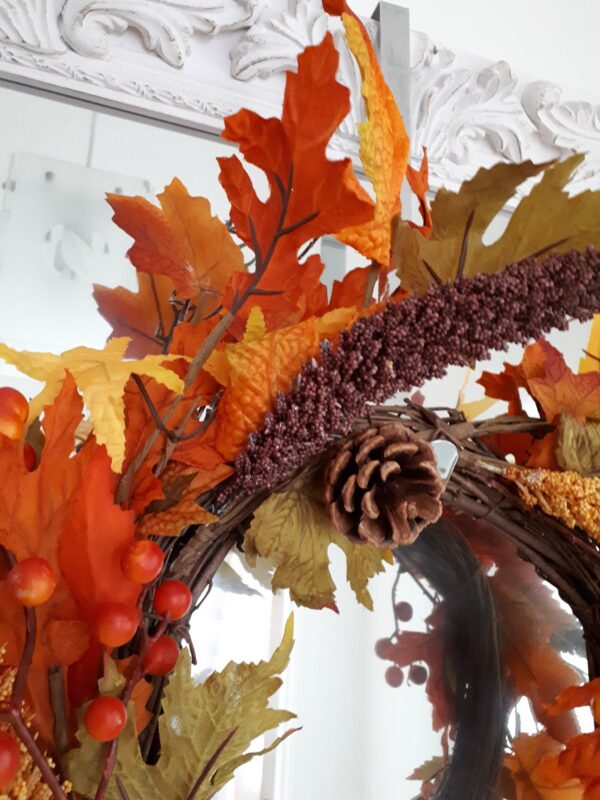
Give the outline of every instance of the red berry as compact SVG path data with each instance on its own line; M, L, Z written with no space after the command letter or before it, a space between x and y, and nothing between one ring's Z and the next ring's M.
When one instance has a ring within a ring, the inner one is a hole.
M2 387L0 390L0 410L10 410L16 415L23 425L27 420L29 415L29 403L21 392L11 387Z
M29 442L25 442L24 447L23 454L23 458L26 469L30 472L35 470L37 466L37 455L35 450Z
M428 672L425 666L413 664L410 668L409 673L409 681L416 685L421 685L425 684L428 678Z
M24 429L23 423L17 413L8 408L0 406L0 434L13 441L17 441L21 439Z
M402 601L395 605L395 613L396 617L399 621L406 622L410 621L413 616L413 609L410 603Z
M84 721L87 732L94 739L101 742L111 741L117 738L123 730L127 721L127 713L123 702L118 698L107 696L100 696L91 702L85 712Z
M125 552L122 561L122 567L125 574L130 580L137 583L146 584L153 582L161 572L164 562L165 554L157 544L149 540L140 540L133 543Z
M31 557L18 562L9 572L6 579L7 586L15 598L24 606L33 607L41 605L51 599L56 587L56 579L51 565L44 559L36 557Z
M386 670L385 677L386 681L391 687L396 688L400 687L402 684L404 679L404 675L403 670L396 666L391 666Z
M187 585L180 581L174 580L169 580L159 585L156 590L154 597L154 608L157 614L164 617L169 613L172 620L177 620L183 617L190 609L192 602L192 595L190 590Z
M377 641L375 645L375 651L376 655L380 658L389 660L392 658L393 646L391 640L386 638L382 638Z
M0 731L0 791L4 791L16 776L19 770L21 758L21 754L19 746L13 736L5 731Z
M129 642L136 632L140 623L140 612L136 607L121 603L107 603L100 609L97 619L97 635L100 642L111 649Z
M168 674L174 669L179 655L179 647L175 639L170 636L162 636L150 647L144 658L143 663L145 673L154 676L162 676Z

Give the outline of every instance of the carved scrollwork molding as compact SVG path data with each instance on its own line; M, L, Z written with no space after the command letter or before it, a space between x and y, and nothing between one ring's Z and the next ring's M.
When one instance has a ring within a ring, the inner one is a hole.
M182 67L191 51L191 37L196 32L215 36L224 30L233 30L250 27L264 5L265 0L66 0L62 13L62 33L67 43L79 54L95 58L104 58L110 51L110 33L120 33L129 28L135 28L141 35L147 49L156 53L168 63L175 67Z
M225 115L246 104L266 114L278 112L283 82L275 76L295 67L296 57L306 45L319 43L327 31L331 31L340 52L339 78L352 92L352 111L344 121L333 142L333 149L356 158L358 147L356 131L363 112L358 68L344 41L341 21L323 13L321 0L0 0L0 76L75 96L217 132ZM600 103L570 99L560 86L516 77L507 62L491 62L435 44L424 33L411 32L411 114L413 157L419 162L423 145L428 146L432 185L455 185L470 177L479 168L499 161L544 160L583 150L590 155L574 180L577 189L600 185ZM378 22L369 25L374 41L378 41ZM122 37L129 28L137 32L140 37Z
M0 2L0 41L24 47L41 53L59 53L64 51L66 47L59 30L58 23L59 11L58 0L10 0L10 2Z

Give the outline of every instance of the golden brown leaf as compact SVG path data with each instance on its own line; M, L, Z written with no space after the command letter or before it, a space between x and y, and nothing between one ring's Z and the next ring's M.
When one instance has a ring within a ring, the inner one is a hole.
M558 428L557 448L556 452L558 464L562 469L575 471L583 475L589 475L600 472L600 422L591 420L583 422L574 419L568 414L562 414Z
M421 293L435 281L432 272L443 282L454 280L459 272L467 277L479 273L491 274L509 264L533 256L600 245L600 192L588 191L572 197L563 189L584 157L575 155L562 162L537 165L527 162L520 164L498 164L488 169L482 169L456 192L440 189L432 205L433 231L429 240L407 225L397 225L393 260L404 288ZM543 178L520 203L513 213L505 231L498 240L488 245L483 242L484 233L524 180L543 172Z
M259 753L247 752L253 740L294 717L290 712L269 707L269 699L281 686L279 675L287 665L293 644L293 619L289 617L281 644L269 661L256 664L229 664L219 673L215 672L202 683L196 684L192 675L189 653L183 650L166 689L159 726L161 745L161 757L156 765L150 766L144 763L141 757L130 710L130 721L120 738L115 774L119 776L130 800L148 800L158 798L173 800L186 800L204 768L215 754L223 747L209 773L195 796L195 800L210 800L232 777L235 769ZM68 773L76 790L86 796L94 797L103 763L104 747L90 738L82 725L78 733L81 747L70 752L68 760ZM114 779L109 784L106 800L123 800ZM274 741L269 750L278 745L291 731Z
M256 511L244 543L244 551L251 565L255 564L257 556L267 559L276 567L272 580L273 589L289 589L292 600L298 604L312 608L335 607L335 586L329 570L328 550L332 543L344 550L347 561L347 579L359 602L371 610L373 606L367 587L368 579L382 571L386 553L369 545L353 543L335 531L323 506L316 501L299 482L285 492L272 495Z

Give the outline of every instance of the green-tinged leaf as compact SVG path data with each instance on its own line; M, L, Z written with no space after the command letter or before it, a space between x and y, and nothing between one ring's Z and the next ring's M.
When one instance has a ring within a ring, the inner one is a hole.
M556 456L560 467L565 470L572 470L584 475L588 475L600 473L600 422L589 420L582 422L575 419L568 414L563 414L560 419L560 423L558 427L558 435Z
M564 189L583 159L582 155L574 155L564 161L535 165L530 162L519 164L498 164L488 169L482 169L456 192L440 189L432 205L433 233L428 240L417 230L398 221L396 231L393 262L401 279L402 288L422 293L435 281L434 272L442 282L453 281L459 272L468 277L480 273L491 274L511 263L533 256L544 257L551 253L600 245L600 191L588 191L571 197ZM515 209L503 234L489 246L482 239L490 225L523 181L542 172L543 177Z
M372 610L372 600L367 588L368 579L382 571L385 553L369 545L350 542L335 531L322 505L300 483L296 483L286 492L272 495L257 510L245 540L244 548L246 556L251 565L255 563L257 556L267 559L276 566L272 581L272 589L289 589L291 598L299 605L317 609L334 604L336 587L329 569L328 549L333 542L346 554L348 580L359 602Z
M196 795L194 800L209 800L232 778L235 769L255 756L273 749L290 733L280 737L267 749L256 753L247 752L250 745L258 737L295 717L290 712L269 707L269 700L281 685L280 674L287 665L293 644L293 619L290 615L281 643L269 661L256 664L228 664L223 671L213 673L202 684L196 684L192 675L189 652L183 651L165 692L162 715L159 724L162 755L155 766L146 765L140 756L131 707L127 726L120 738L115 773L120 779L130 800L152 800L162 798L173 800L186 800L192 788L209 765L209 770ZM102 766L104 747L89 737L82 726L77 734L82 747L70 752L68 759L68 774L76 790L87 798L94 797ZM113 777L105 800L123 800Z

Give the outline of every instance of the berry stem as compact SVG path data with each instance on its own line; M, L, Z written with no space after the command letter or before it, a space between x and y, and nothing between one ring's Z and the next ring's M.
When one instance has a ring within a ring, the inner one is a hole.
M19 663L8 710L0 713L0 722L10 725L18 737L25 746L55 800L67 800L66 796L55 773L38 745L36 740L23 719L22 711L27 679L35 648L37 633L37 624L35 610L31 608L25 608L25 641L22 655ZM7 550L1 547L2 553L7 563L12 567L16 562L15 557Z
M123 689L120 697L126 708L130 702L133 690L143 675L143 663L145 655L152 644L164 634L171 620L167 613L151 638L144 630L142 643L135 668L130 675ZM118 750L118 737L110 743L106 753L100 782L94 800L104 800L116 762Z

